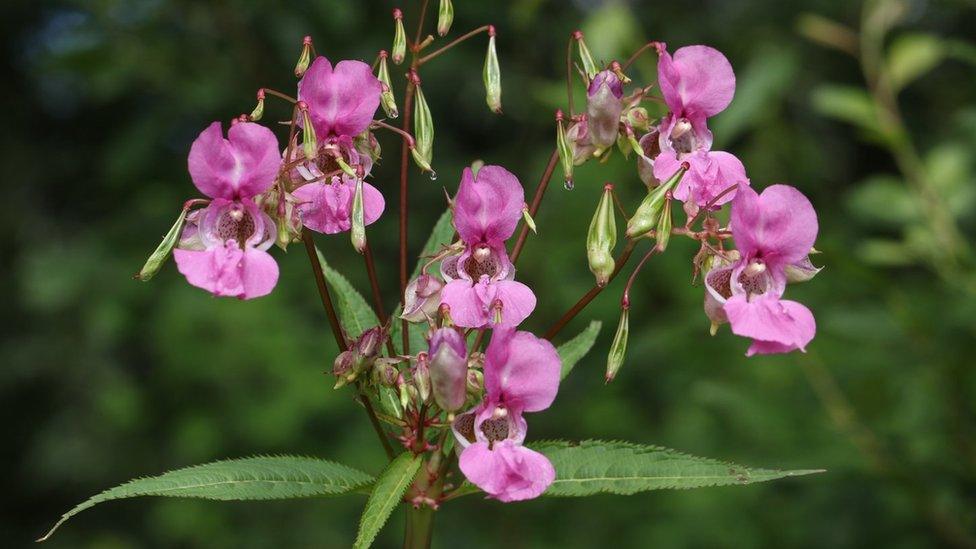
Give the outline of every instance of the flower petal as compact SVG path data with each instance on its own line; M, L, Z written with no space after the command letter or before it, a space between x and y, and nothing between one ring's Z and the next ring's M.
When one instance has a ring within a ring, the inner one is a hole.
M351 206L353 198L353 189L334 178L332 183L319 182L306 184L293 191L293 196L299 201L298 210L302 216L302 221L305 226L317 232L328 234L334 234L350 230L351 224Z
M175 249L173 253L178 269L186 278L190 284L206 290L217 296L237 297L243 299L258 297L268 294L275 287L278 277L278 266L272 257L266 252L250 248L243 250L232 239L223 246L216 246L203 251L198 251Z
M230 199L251 197L261 193L273 184L280 162L275 135L269 129L254 123L238 123L230 128L230 141L223 138L220 122L213 122L193 142L188 158L188 169L195 186L204 194L212 198L225 198Z
M679 48L672 56L665 51L661 53L658 65L658 80L665 100L671 111L686 116L692 114L701 114L707 117L713 116L726 108L732 100L735 89L735 75L731 65L723 54L711 47L700 45Z
M543 410L549 407L557 395L560 378L561 361L556 350L550 342L539 338L528 332L497 328L493 332L491 341L486 352L484 371L485 387L490 399L501 402L519 411L533 412Z
M486 242L490 244L504 241L512 235L521 217L521 211L524 204L524 191L521 184L515 175L500 166L482 166L476 177L468 167L464 170L458 192L454 199L454 222L460 236L466 243L475 244Z
M485 304L480 297L474 286L469 280L457 279L449 282L441 291L441 304L447 304L450 308L450 316L455 325L468 328L480 328L488 324L488 313Z
M749 301L744 295L735 295L727 300L724 309L728 317L733 333L740 336L753 338L754 342L747 355L786 352L797 349L805 352L805 347L814 337L816 330L816 322L810 310L800 303L766 296L754 297Z
M491 497L504 502L520 501L535 498L542 494L555 479L555 471L550 461L544 455L507 440L498 442L490 449L488 444L481 442L473 444L464 449L459 458L459 466L467 479L483 490Z
M319 137L325 138L331 135L342 136L355 136L367 129L380 102L382 84L373 74L369 65L360 61L341 61L334 68L325 57L319 56L314 61L299 83L299 99L308 103L314 128Z
M816 213L808 199L794 187L783 185L772 185L759 194L750 188L743 186L738 190L731 211L730 223L737 247L745 258L761 255L764 261L779 272L789 264L798 262L808 255L815 242L818 230L818 222Z
M516 327L531 314L536 305L536 298L533 291L527 286L519 282L508 280L502 280L491 283L496 287L495 298L501 301L501 322L496 326L503 327Z

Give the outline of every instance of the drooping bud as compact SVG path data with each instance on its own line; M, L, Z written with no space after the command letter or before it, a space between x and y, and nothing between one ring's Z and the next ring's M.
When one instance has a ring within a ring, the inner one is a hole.
M495 29L493 25L489 25L488 29L489 39L487 52L483 70L483 80L486 91L486 102L492 112L501 113L501 98L502 90L500 80L500 71L495 42Z
M396 365L404 360L401 358L381 358L376 359L373 370L373 379L378 385L382 385L390 387L394 386L399 375L399 371Z
M403 407L397 391L388 386L381 386L378 390L378 400L379 406L382 412L398 419L402 419L403 415Z
M564 175L567 188L572 188L574 164L574 151L566 135L563 119L563 114L561 110L557 110L556 114L557 128L557 149L560 159Z
M398 108L392 90L392 86L387 63L387 51L382 49L379 53L379 62L377 72L377 78L381 83L381 104L384 111L389 118L398 118Z
M629 305L625 305L622 309L619 324L608 354L606 374L605 379L607 383L613 381L623 363L626 353L626 349L629 333Z
M634 214L628 222L626 234L628 238L636 238L648 232L657 225L662 210L667 200L667 195L680 181L687 169L686 162L669 180L650 191L638 207Z
M530 212L527 204L523 204L522 213L523 220L532 232L533 234L537 234L537 228L534 220Z
M616 141L619 131L620 119L623 109L623 91L622 82L616 74L609 70L605 70L598 73L592 80L588 88L587 101L588 129L592 144L601 149L606 149L612 147Z
M427 353L422 352L417 355L415 364L413 370L413 380L420 398L421 402L427 402L431 393L431 374L430 370L429 357Z
M436 314L440 305L440 292L444 285L440 279L434 276L425 273L410 281L404 292L404 307L400 318L413 322L424 322L429 318L433 318Z
M672 219L671 206L672 200L671 193L667 192L666 198L662 214L659 219L657 224L655 233L656 243L655 247L659 253L665 251L670 240L672 225Z
M420 79L415 72L411 72L410 77L416 87L414 103L414 147L411 151L415 161L422 170L432 172L431 165L432 161L434 133L434 127L430 110L421 87Z
M636 130L642 132L647 132L650 127L650 120L646 109L642 107L636 107L626 111L626 118L627 124Z
M454 8L451 0L440 0L438 15L437 32L442 37L446 35L450 30L454 16Z
M593 79L599 71L585 42L583 34L581 31L577 30L571 36L576 40L579 52L582 68L586 76L588 81Z
M352 205L350 234L353 247L360 254L364 253L367 243L366 238L364 216L363 180L360 176L356 182L355 191Z
M257 91L257 104L249 116L249 119L256 122L261 120L264 112L265 92L263 88L262 88Z
M616 243L617 231L612 192L613 194L613 185L607 182L590 225L587 237L587 257L590 270L596 278L597 285L601 287L606 285L615 268L615 263L612 253Z
M365 331L357 340L355 346L356 352L363 357L370 359L375 358L380 351L387 338L387 334L381 326L376 326Z
M306 35L303 39L303 44L299 59L295 68L295 76L301 78L310 65L312 52L312 38Z
M178 242L180 238L189 208L184 207L179 214L177 219L155 250L149 257L143 267L133 278L143 281L147 281L153 278L160 269Z
M297 104L302 120L302 127L303 151L307 159L314 160L317 156L317 140L314 128L311 119L308 106L305 102L299 101Z
M336 390L349 382L355 380L354 364L355 362L354 352L346 350L340 353L334 361L333 368L333 374L338 378L334 387Z
M442 409L448 412L456 411L464 405L466 398L466 384L468 375L466 343L462 334L453 328L441 328L434 332L430 344L430 376L434 400Z
M395 8L392 13L395 21L395 34L391 53L392 61L398 65L402 63L404 59L406 51L406 35L402 19L402 12L399 8Z

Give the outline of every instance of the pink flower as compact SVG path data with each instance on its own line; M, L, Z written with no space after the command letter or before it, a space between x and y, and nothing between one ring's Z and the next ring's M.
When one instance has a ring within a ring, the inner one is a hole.
M356 188L356 179L344 174L340 176L333 176L329 182L321 181L306 184L295 190L292 194L299 202L298 208L305 226L320 233L334 234L350 230L353 200ZM363 193L364 223L368 225L376 221L384 211L385 203L383 196L373 185L363 182Z
M382 84L372 73L370 66L364 62L347 60L341 61L333 67L326 57L319 56L313 62L299 83L298 99L305 102L309 106L311 119L317 136L321 138L344 135L355 136L363 132L369 125L380 102Z
M792 186L772 185L759 195L749 187L741 186L732 207L730 224L740 257L731 263L712 269L706 276L706 312L715 324L728 320L734 334L753 339L747 355L789 352L796 349L804 350L816 333L816 324L812 313L800 303L781 299L788 281L788 269L807 260L816 238L818 225L816 213L807 198Z
M516 332L511 329L496 329L486 352L484 371L486 398L484 402L469 412L458 416L453 425L456 440L463 449L459 458L459 467L467 478L493 498L506 502L535 498L544 492L555 478L555 469L545 456L522 446L528 427L522 413L540 411L550 407L558 390L560 374L560 359L555 349L550 343L527 332Z
M535 308L536 300L534 293L526 285L513 281L515 269L508 257L504 243L513 233L521 217L521 211L524 204L524 194L521 184L513 174L498 166L484 166L479 171L476 178L470 169L465 169L458 192L454 199L454 225L467 248L459 255L445 259L441 266L442 275L448 283L441 291L441 303L449 306L452 320L458 326L476 328L490 326L514 327L523 321Z
M684 162L689 162L690 168L673 194L676 199L704 206L731 185L749 183L742 163L728 152L711 151L712 135L707 126L707 119L725 109L731 101L735 91L735 75L727 59L715 49L700 45L680 48L671 56L662 45L659 49L658 79L665 101L671 112L663 118L657 129L660 153L654 160L653 175L659 182L669 179ZM713 206L720 206L734 198L734 190L715 202Z
M222 137L221 123L214 122L198 136L192 145L188 160L188 167L193 182L200 191L213 199L206 208L192 213L177 249L173 252L178 269L192 285L205 289L218 296L230 296L246 299L267 295L276 285L279 273L277 263L265 250L273 244L276 232L274 222L252 201L253 197L264 192L274 183L280 164L277 141L270 129L253 123L237 123L230 128L227 140Z

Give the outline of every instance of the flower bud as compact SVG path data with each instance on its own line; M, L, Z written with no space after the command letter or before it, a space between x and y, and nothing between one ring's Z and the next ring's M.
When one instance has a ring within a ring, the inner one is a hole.
M627 124L635 130L642 132L647 132L650 127L650 120L646 109L642 107L637 107L628 110L625 115Z
M364 214L363 181L361 177L357 178L352 206L350 235L352 244L355 250L360 254L364 253L367 244L365 230Z
M404 308L400 318L413 322L423 322L437 314L440 303L440 292L444 285L440 278L424 273L414 279L407 285L404 295Z
M484 390L484 382L483 371L469 368L466 377L466 390L468 394L477 397L475 398L480 398Z
M300 56L295 68L295 76L301 78L309 67L311 60L312 38L309 36L305 36L303 40L302 50L301 51Z
M532 232L533 234L537 234L537 229L536 224L530 212L527 204L523 204L522 212L522 216L523 220Z
M604 150L613 146L616 141L619 131L620 119L623 109L623 85L618 76L608 69L598 73L592 80L588 88L587 108L588 122L588 129L592 144L599 148Z
M500 71L495 42L495 27L490 24L488 29L489 37L488 48L483 70L483 80L486 91L486 102L492 112L501 113L501 96L502 92L500 80Z
M688 168L684 164L669 180L650 191L638 207L634 214L628 222L626 234L628 238L635 238L643 235L655 227L658 223L661 212L667 200L667 195L678 183Z
M672 225L672 220L671 207L672 199L669 191L667 195L662 214L659 219L655 230L656 243L655 248L659 253L665 251L670 240Z
M599 71L585 42L583 34L581 31L577 30L572 35L576 41L583 70L588 80L593 79Z
M453 328L442 328L435 331L431 339L429 350L430 354L430 378L435 402L445 411L450 412L456 411L464 405L466 398L466 385L468 376L466 343L462 334Z
M355 379L354 365L355 359L353 352L348 350L340 353L334 361L332 373L336 376L337 380L334 388L338 389L346 383Z
M442 37L448 33L452 24L454 16L454 8L451 0L440 0L438 15L437 32Z
M421 87L419 79L414 72L410 74L416 88L414 107L414 147L411 152L418 166L424 171L432 171L431 166L432 160L434 133L434 127L430 110Z
M399 398L397 391L387 386L381 386L378 390L378 400L379 406L382 412L398 419L402 419L403 415L403 407Z
M390 387L394 386L399 375L399 371L396 365L403 360L400 358L385 358L381 357L375 361L373 371L373 379L378 385L382 385Z
M387 63L387 51L381 50L379 54L379 61L377 73L377 78L381 83L381 104L384 111L389 118L398 118L398 110L392 90L392 86Z
M375 358L380 351L387 338L387 335L382 327L376 326L365 331L357 340L355 346L356 352L362 357L370 359Z
M613 381L624 361L629 331L629 306L623 306L619 324L608 354L606 374L605 379L607 383Z
M257 104L249 116L249 120L256 122L262 119L264 110L265 92L263 88L257 91Z
M587 236L587 257L590 270L596 278L597 285L601 287L606 285L615 268L615 263L612 253L616 243L617 231L613 199L613 184L607 183L590 224Z
M428 353L422 352L417 355L415 364L412 372L414 384L416 388L421 401L427 402L431 393L431 376Z
M185 206L181 211L177 219L155 250L149 257L143 267L133 278L143 281L147 281L154 277L169 256L172 250L178 242L184 226L189 208Z
M374 163L381 157L381 148L378 141L373 133L367 129L357 136L354 141L354 146L357 152L361 155L370 158Z
M556 114L557 128L557 148L563 171L567 188L572 188L574 164L574 151L567 137L563 121L563 114L561 110L557 110Z
M404 381L402 374L397 381L397 387L399 399L402 408L405 409L409 408L411 401L410 385Z
M307 104L299 100L297 106L300 111L302 120L302 127L303 151L307 159L314 160L317 156L317 140Z
M395 33L393 45L391 51L392 62L398 65L402 63L404 59L406 51L406 35L402 19L402 13L400 9L396 8L392 11L395 22Z

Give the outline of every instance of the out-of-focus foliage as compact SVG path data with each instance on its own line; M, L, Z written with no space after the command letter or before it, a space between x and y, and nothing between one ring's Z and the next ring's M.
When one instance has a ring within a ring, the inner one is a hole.
M553 111L564 104L565 45L570 32L580 27L597 61L621 60L650 38L676 46L704 42L725 51L736 69L739 89L730 108L713 121L717 147L740 155L755 186L788 181L809 196L821 215L817 281L791 290L818 315L818 336L806 355L744 359L745 342L723 331L711 338L701 308L702 288L689 286L692 248L679 239L649 264L633 289L627 364L613 384L603 386L603 360L613 331L603 330L593 351L573 369L553 407L533 420L531 438L626 439L758 466L829 469L824 475L751 487L530 502L511 506L466 497L445 506L436 519L435 547L592 547L611 531L618 546L921 547L972 544L976 525L976 378L972 365L976 300L971 290L976 114L972 37L976 16L966 2L906 2L895 16L870 18L868 28L897 97L901 125L884 119L854 57L862 15L860 3L835 0L665 3L517 0L502 3L456 0L452 36L490 21L496 25L505 114L488 113L481 76L486 43L471 42L429 63L421 76L436 127L435 182L412 172L410 245L417 253L444 207L442 186L454 190L462 167L478 158L510 167L531 192L553 148ZM60 514L89 495L130 478L223 458L268 453L315 455L378 474L386 460L350 392L334 392L326 375L336 351L302 249L276 253L283 277L273 295L248 303L211 298L186 284L169 264L148 284L131 280L187 199L196 194L184 169L189 142L208 122L251 111L258 86L290 90L302 36L310 33L329 58L372 58L392 41L389 2L227 0L219 3L104 0L5 3L2 18L4 132L0 136L4 199L1 203L4 302L0 389L5 414L3 539L17 547L42 534ZM53 547L194 547L345 546L355 537L364 498L236 503L154 500L103 505L80 516L48 543ZM586 224L608 179L633 209L641 191L634 164L617 158L576 168L576 190L550 189L519 265L519 278L537 288L540 302L525 328L542 331L593 283L585 257ZM389 212L367 231L377 258L395 257L398 140L383 135L384 157L374 172ZM330 265L365 290L365 273L345 234L317 240ZM595 320L618 318L619 280L560 336L563 342ZM958 233L952 250L933 237L932 213L921 207L918 192L935 193ZM392 261L377 266L391 306L397 274ZM630 72L637 81L653 78L654 56L646 56ZM810 24L836 39L833 49L803 38ZM908 136L918 155L914 168L894 154ZM265 122L287 117L285 105L268 100ZM378 543L394 547L400 528L386 528ZM408 30L415 24L415 2L402 4Z

